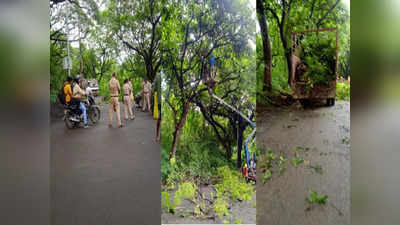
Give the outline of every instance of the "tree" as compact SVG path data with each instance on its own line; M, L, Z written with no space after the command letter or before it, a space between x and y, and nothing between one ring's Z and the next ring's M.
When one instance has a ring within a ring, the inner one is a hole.
M269 35L268 30L268 23L266 19L265 13L264 0L257 0L257 12L259 24L261 32L261 35L263 43L263 50L265 62L264 69L264 78L263 91L271 91L272 83L272 62L271 47Z
M122 0L110 0L109 2L107 16L111 28L113 32L124 45L131 51L140 55L145 63L146 73L147 78L153 81L161 66L161 53L160 49L161 31L161 10L165 1L149 0L126 1Z
M348 12L340 1L341 0L306 0L302 1L298 0L278 0L268 1L264 0L262 1L258 1L257 4L259 19L264 15L269 22L268 27L269 38L275 47L279 44L283 47L270 49L273 57L282 55L285 59L286 63L287 74L291 74L291 58L292 54L291 47L290 33L295 30L314 29L325 27L339 27L341 35L340 45L347 49L349 46L348 38L345 37L349 30L344 24L348 23ZM290 85L292 81L290 76L288 75L287 82ZM264 56L264 60L268 60L268 55ZM276 60L272 59L272 66ZM343 58L348 56L339 56ZM264 6L264 11L261 7Z
M249 51L248 44L254 25L250 20L250 11L247 7L247 1L234 1L230 2L213 0L201 2L170 1L166 6L163 23L163 48L165 56L165 63L163 67L169 88L165 101L172 111L174 124L173 138L170 151L170 158L175 157L179 139L189 111L199 109L205 119L213 128L218 139L226 151L226 155L229 160L232 155L232 129L233 113L211 98L207 91L208 89L203 83L206 73L205 64L209 63L204 59L214 53L217 59L218 83L215 92L224 99L230 99L231 95L238 92L240 83L240 72L243 68L243 63L250 62L240 59L242 55ZM221 121L221 117L227 119L228 123Z

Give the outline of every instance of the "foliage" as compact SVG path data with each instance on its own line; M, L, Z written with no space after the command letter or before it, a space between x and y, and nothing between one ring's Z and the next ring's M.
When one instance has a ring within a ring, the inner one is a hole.
M164 104L171 112L172 129L168 133L172 135L169 149L164 149L169 151L170 157L174 156L181 145L177 144L183 139L185 124L189 123L188 116L194 111L202 115L202 126L209 126L208 130L214 133L212 140L217 142L218 148L225 149L227 159L232 157L232 147L236 142L234 125L237 115L211 97L205 84L206 73L203 65L207 63L204 57L208 58L212 53L215 57L216 81L219 81L214 90L215 94L230 104L235 106L246 113L252 111L248 104L254 104L255 98L255 78L251 75L255 68L255 64L253 60L255 53L248 43L254 33L254 28L250 10L246 1L217 1L213 0L204 2L188 1L171 1L165 5L162 29L162 42L165 55L165 60L162 68L167 89L163 94Z
M238 199L242 201L245 200L251 200L252 196L254 192L252 184L246 183L246 181L242 178L241 174L236 171L232 171L231 169L226 166L224 166L217 169L217 175L220 180L222 180L222 183L218 184L215 185L217 192L219 196L221 195L229 197L233 199Z
M297 157L293 157L291 161L293 166L296 166L304 162L305 161L301 158Z
M161 131L162 141L161 145L162 149L161 154L161 178L164 183L171 183L182 182L184 178L192 178L198 179L199 182L209 182L212 177L216 174L217 168L227 164L233 167L233 163L229 163L226 159L223 150L215 143L218 143L211 127L205 125L205 123L200 113L196 111L190 111L185 125L182 131L182 141L178 146L177 156L174 158L175 166L171 166L168 149L172 142L172 133L174 128L171 122L172 113L170 109L163 104L163 109L162 132Z
M175 190L176 185L187 182L199 184L212 184L216 192L211 191L211 200L205 201L201 193L197 192L192 200L195 205L193 209L194 215L200 217L207 213L214 212L220 217L229 215L229 205L231 201L251 199L254 192L253 184L247 184L241 174L236 171L236 165L231 161L238 158L237 136L238 120L238 115L212 98L205 84L205 72L203 65L202 54L214 54L217 85L213 93L248 116L254 115L255 107L256 78L253 74L255 70L255 51L247 44L253 39L254 27L251 18L251 11L248 7L248 1L218 1L214 0L201 2L176 0L167 2L164 6L162 26L162 47L165 58L162 67L162 106L163 118L161 126L162 151L161 156L161 177L164 190ZM252 130L248 126L242 133L245 138ZM244 150L238 152L244 160ZM251 145L250 152L255 151L255 146Z
M336 95L336 99L339 100L349 101L350 99L350 83L346 82L337 82Z
M296 149L298 151L302 151L307 152L311 149L308 147L297 146Z
M322 38L320 33L319 35L312 35L302 42L303 52L303 56L299 58L303 59L308 67L308 69L304 75L308 85L312 87L315 85L323 84L327 84L331 81L335 79L335 74L336 60L335 62L336 49L334 39L329 39L329 36L323 37Z
M315 173L317 173L321 175L323 174L323 169L321 165L308 165L308 168L312 169Z
M178 189L175 193L174 198L174 205L176 206L180 206L181 204L181 198L190 199L194 196L197 189L197 185L192 182L185 182L180 184L179 185Z
M227 206L227 201L222 197L218 197L216 200L215 204L213 206L214 211L215 211L220 218L222 218L224 216L228 216L229 214L229 212Z
M310 190L310 196L306 198L306 201L311 204L326 204L327 198L328 200L328 195L324 194L326 195L317 195L319 194L315 191Z
M269 181L272 176L272 172L268 169L267 168L263 175L263 181L264 185L267 181Z
M236 224L242 224L242 219L237 219L233 221L235 225Z
M306 1L296 0L268 1L264 0L266 9L265 13L268 24L272 55L272 89L278 92L288 93L290 91L288 85L288 66L289 62L287 56L293 43L291 43L291 32L296 31L329 27L337 27L339 31L339 36L338 43L339 47L338 68L338 74L346 78L350 75L350 12L343 2L335 0L324 0ZM262 94L263 72L264 69L263 50L260 34L257 34L257 92ZM318 55L314 54L306 60L310 67L314 67L315 74L323 74L325 69L320 67L321 63ZM319 83L325 79L317 76L314 83ZM258 95L263 98L268 97L268 95ZM312 72L308 76L314 76Z
M169 192L165 191L161 192L161 205L162 205L161 207L166 209L171 213L175 213L175 207L174 203L170 201L170 196Z
M107 0L108 4L107 11L103 12L104 18L104 22L110 27L109 31L115 39L115 41L121 44L126 52L131 55L136 54L141 60L145 66L145 77L153 81L160 68L161 64L161 11L165 2L164 0L137 0L133 1L115 0Z

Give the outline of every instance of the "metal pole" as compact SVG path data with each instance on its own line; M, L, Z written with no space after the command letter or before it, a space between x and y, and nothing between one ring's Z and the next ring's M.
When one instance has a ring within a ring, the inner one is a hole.
M256 126L254 122L252 121L238 110L234 108L234 107L230 105L220 98L214 94L212 94L212 98L213 97L218 100L218 101L231 109L235 112L237 113L246 120L248 121L251 126L251 127L255 127Z
M68 63L67 67L68 65L68 76L70 76L70 65L69 67L70 61L70 55L69 40L69 31L68 16L67 19L67 32L66 36L67 40L67 51ZM69 9L68 5L67 7L67 11Z

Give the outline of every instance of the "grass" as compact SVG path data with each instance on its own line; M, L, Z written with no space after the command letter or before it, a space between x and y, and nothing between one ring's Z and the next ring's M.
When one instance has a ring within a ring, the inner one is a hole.
M311 149L307 147L297 146L296 150L298 151L302 151L307 152Z
M321 175L323 174L323 170L321 165L309 165L308 168L312 169L312 171Z
M298 157L293 157L291 161L293 166L297 167L298 165L304 162L304 160L302 158Z
M328 195L324 194L326 195L318 195L318 193L316 191L310 190L310 196L306 198L306 201L311 204L324 204L322 205L326 204L327 198L328 200Z

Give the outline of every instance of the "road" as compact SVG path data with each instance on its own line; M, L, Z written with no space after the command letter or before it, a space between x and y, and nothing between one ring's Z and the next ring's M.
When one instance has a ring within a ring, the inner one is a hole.
M334 107L319 107L302 110L292 108L288 109L268 108L258 107L257 124L257 144L264 151L268 148L278 155L284 156L287 160L287 167L282 174L273 173L271 179L265 182L257 182L257 225L264 225L350 225L350 102L338 101ZM311 190L316 191L320 195L328 195L327 204L316 204L312 206L305 200ZM295 152L299 152L297 156L305 161L296 166L291 163L291 159L295 156ZM319 166L323 169L320 173L309 166ZM296 150L299 146L310 150L302 151ZM262 175L259 171L257 180L262 181Z
M114 128L109 128L107 123L108 115L108 105L101 105L101 119L98 124L87 129L78 129L68 130L60 119L51 121L51 210L51 225L132 225L136 224L147 225L159 224L161 220L160 215L160 146L155 140L155 130L156 122L152 117L150 113L136 112L136 119L132 121L122 121L126 126L118 129L114 118ZM124 111L121 104L121 116Z

